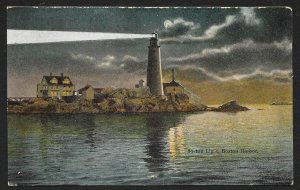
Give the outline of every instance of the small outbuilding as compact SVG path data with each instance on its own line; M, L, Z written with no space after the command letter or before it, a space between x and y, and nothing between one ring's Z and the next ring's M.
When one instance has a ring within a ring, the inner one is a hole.
M141 79L138 84L135 85L135 88L143 88L144 86L144 80Z
M173 68L172 71L172 81L168 83L163 83L163 87L164 93L165 95L169 95L173 96L177 94L184 94L185 92L184 88L179 82L175 81L175 72Z
M90 85L86 85L86 86L78 90L78 94L82 96L85 100L92 101L94 98L94 93L95 95L94 88Z

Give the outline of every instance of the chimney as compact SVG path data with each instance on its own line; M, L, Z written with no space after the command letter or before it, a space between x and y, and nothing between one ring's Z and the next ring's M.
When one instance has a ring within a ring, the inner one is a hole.
M175 70L176 69L172 68L172 81L175 81Z
M52 72L50 72L50 76L52 76Z
M61 73L61 77L63 77L63 73Z

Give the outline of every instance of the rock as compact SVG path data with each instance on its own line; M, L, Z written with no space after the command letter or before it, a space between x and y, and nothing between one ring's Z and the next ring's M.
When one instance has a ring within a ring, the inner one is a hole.
M212 108L211 111L226 112L232 112L245 111L249 110L249 108L242 106L241 107L238 103L237 105L237 102L233 100L231 101L230 101L216 108Z
M33 103L31 104L36 105L42 107L47 107L48 106L50 102L48 100L40 98L36 98L32 101Z
M189 103L189 99L188 95L184 94L176 94L175 97L176 102L179 102L177 103L182 104Z
M109 111L112 112L123 112L125 111L124 106L124 98L119 98L113 97L115 98L111 98L109 102Z
M140 109L143 104L143 100L140 98L129 98L131 99L126 99L124 102L124 107L127 112L136 112Z
M98 106L99 111L102 112L109 112L109 101L107 100L106 100L102 101L102 102L97 104Z
M20 105L8 105L8 113L25 113L25 107Z
M133 90L134 92L135 97L142 97L140 98L148 97L152 96L148 87L145 87L141 88L137 88Z

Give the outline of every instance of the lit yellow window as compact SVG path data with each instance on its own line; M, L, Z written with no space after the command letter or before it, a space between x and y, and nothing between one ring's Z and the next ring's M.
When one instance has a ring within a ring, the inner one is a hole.
M57 92L55 92L51 91L50 93L50 97L51 95L52 97L57 96Z
M55 77L51 79L50 82L50 83L55 84L59 83L58 82L56 78Z
M44 79L43 78L42 84L47 84L46 80Z
M63 81L63 84L70 84L70 80L67 78L66 77Z

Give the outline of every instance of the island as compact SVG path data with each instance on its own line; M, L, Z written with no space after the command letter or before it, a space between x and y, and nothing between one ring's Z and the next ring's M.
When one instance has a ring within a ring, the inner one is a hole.
M230 101L216 108L209 107L205 105L192 103L188 95L184 94L177 94L172 98L168 98L160 96L154 96L150 94L146 94L142 96L138 94L136 90L121 88L117 89L105 88L91 100L84 98L84 96L74 96L61 99L55 98L47 98L37 97L18 99L8 99L8 113L122 113L163 112L193 112L206 111L229 112L245 111L249 110L248 108L238 105L236 101Z

